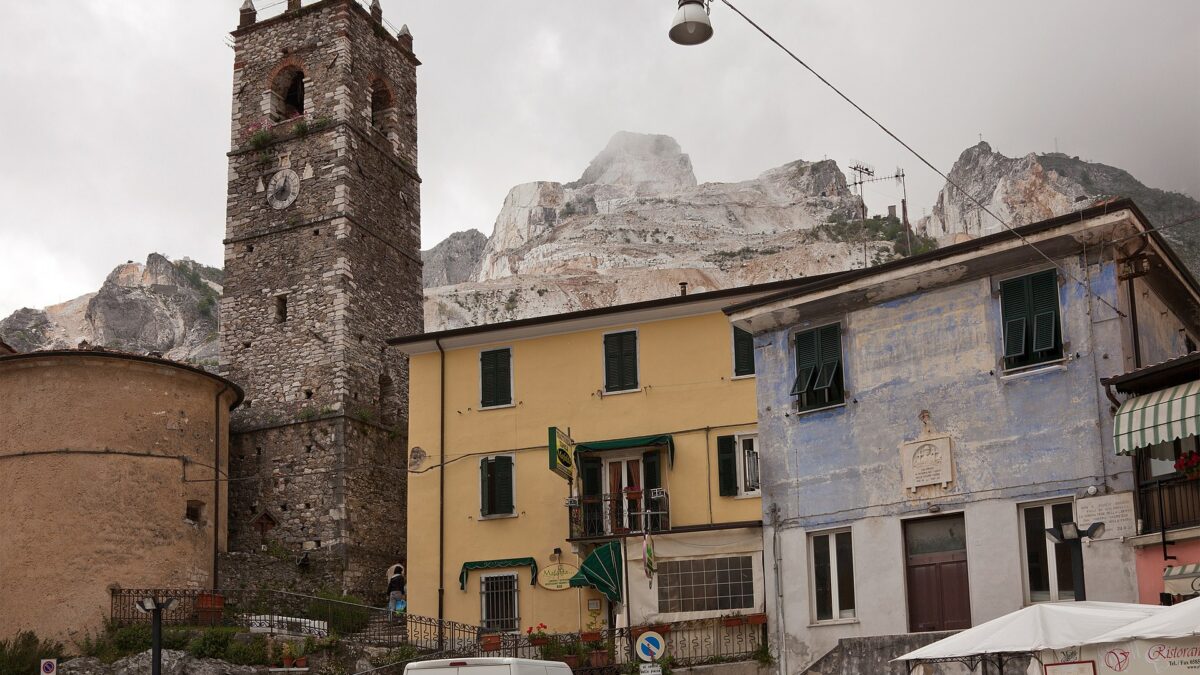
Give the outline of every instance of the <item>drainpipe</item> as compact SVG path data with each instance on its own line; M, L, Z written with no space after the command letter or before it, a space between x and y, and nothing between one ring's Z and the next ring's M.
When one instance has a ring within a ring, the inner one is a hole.
M214 484L213 507L213 552L211 582L212 590L216 591L219 587L219 543L220 521L220 488L221 484L220 475L221 449L221 425L220 414L222 397L230 389L226 383L217 394L214 401Z
M445 447L445 406L446 396L445 377L446 373L445 362L445 353L439 339L435 339L435 344L439 352L440 369L439 386L440 391L439 422L439 479L438 570L438 651L444 651L444 636L443 632L444 612L444 558L445 548L444 544L445 464L446 456Z
M776 595L775 601L777 621L779 673L787 673L787 638L785 615L786 610L782 586L782 558L780 552L779 521L779 511L778 504L771 504L771 513L772 535L773 549L772 554L774 571Z

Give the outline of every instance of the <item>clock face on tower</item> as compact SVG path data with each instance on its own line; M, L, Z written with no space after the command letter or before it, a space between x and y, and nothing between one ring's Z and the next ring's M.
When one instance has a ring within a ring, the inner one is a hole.
M283 209L291 205L296 199L300 190L300 178L296 172L289 168L276 172L271 178L266 190L268 203L275 209Z

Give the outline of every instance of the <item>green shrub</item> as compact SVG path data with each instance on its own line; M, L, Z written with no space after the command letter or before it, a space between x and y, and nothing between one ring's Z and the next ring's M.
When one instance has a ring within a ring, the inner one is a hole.
M238 665L265 665L269 663L267 652L267 646L265 636L257 635L247 641L235 640L230 641L225 652L225 660Z
M0 671L1 675L28 673L38 673L41 658L63 658L65 651L61 643L48 639L39 639L35 633L30 631L25 631L19 633L11 639L0 640Z
M361 631L367 627L370 617L370 611L362 599L354 596L348 596L332 591L325 590L317 593L317 597L323 600L311 600L308 607L308 617L326 621L330 632L345 635Z
M371 657L369 660L372 666L379 667L408 662L416 658L420 655L419 651L414 647L410 645L406 645L395 648L389 650L383 654Z
M191 639L187 645L187 651L193 656L199 658L223 658L228 650L233 636L237 631L232 628L215 627L207 629Z
M249 137L249 142L252 148L259 150L265 149L267 147L274 141L274 134L269 130L264 129L256 132Z
M140 652L151 648L151 627L147 624L141 624L119 627L110 629L109 636L112 646L121 656Z

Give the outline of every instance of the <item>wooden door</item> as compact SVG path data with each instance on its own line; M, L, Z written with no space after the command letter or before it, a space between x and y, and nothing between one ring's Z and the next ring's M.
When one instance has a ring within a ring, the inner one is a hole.
M905 524L906 576L909 613L909 629L913 632L959 630L971 627L968 576L965 537L965 523L962 515L908 521Z

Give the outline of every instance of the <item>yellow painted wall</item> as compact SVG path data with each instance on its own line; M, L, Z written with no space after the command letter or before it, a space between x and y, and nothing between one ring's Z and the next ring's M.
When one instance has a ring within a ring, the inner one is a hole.
M554 547L563 549L563 563L580 564L568 541L567 482L549 471L546 446L548 426L569 427L574 440L584 442L663 433L675 434L676 456L673 468L663 459L663 478L669 495L672 527L761 520L761 500L718 496L717 436L755 431L755 378L733 378L732 330L723 313L715 313L446 351L445 479L445 618L477 625L480 619L479 577L485 572L471 571L465 592L459 589L458 574L464 561L533 556L541 568L549 563ZM436 352L411 357L410 446L422 448L429 456L419 473L410 474L408 489L408 558L410 612L437 617L440 355ZM600 597L590 590L550 591L530 584L529 568L519 568L521 626L546 623L554 630L577 630L587 625L586 597ZM640 392L603 395L603 334L637 328ZM479 460L490 454L512 454L515 461L514 517L480 518ZM513 407L479 411L479 352L498 347L512 347Z

